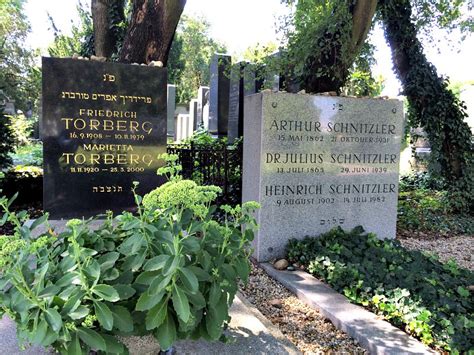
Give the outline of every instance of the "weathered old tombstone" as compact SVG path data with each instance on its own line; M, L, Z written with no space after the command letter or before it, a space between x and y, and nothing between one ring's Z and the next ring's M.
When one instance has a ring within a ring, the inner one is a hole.
M210 72L209 121L209 133L220 136L226 136L228 127L229 99L230 72L231 62L231 57L223 54L214 54L211 61Z
M209 87L204 86L200 86L198 90L198 105L197 109L198 123L198 127L203 126L204 126L204 108L208 100L208 97Z
M189 108L189 114L192 121L192 129L193 133L199 127L198 120L198 101L197 99L193 99L190 101ZM191 133L192 136L192 131Z
M233 143L235 139L240 138L243 134L243 109L244 87L244 71L246 66L246 62L240 62L233 65L231 70L230 79L229 104L228 135L227 135L229 143Z
M175 119L176 99L176 86L171 84L167 84L167 136L171 138L175 137Z
M134 208L134 199L131 189L134 181L140 182L139 193L143 194L160 185L164 180L156 174L156 170L164 163L156 157L166 151L167 112L166 107L166 69L122 64L93 62L70 59L42 58L43 84L42 90L44 159L44 210L50 212L51 218L63 218L89 216L112 210L118 212Z
M403 103L397 100L361 99L265 92L246 97L244 117L243 201L256 200L262 205L257 214L257 222L261 226L254 242L255 254L258 261L264 261L283 256L285 246L290 238L302 238L308 235L315 236L339 226L346 230L361 225L368 231L376 233L379 238L394 238L396 228L399 160L401 138L403 134Z

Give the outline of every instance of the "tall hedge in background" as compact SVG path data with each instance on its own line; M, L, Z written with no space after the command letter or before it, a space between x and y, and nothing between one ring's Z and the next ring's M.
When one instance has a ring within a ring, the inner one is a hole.
M11 158L8 154L13 151L13 136L11 130L9 126L9 121L8 117L4 113L4 106L0 106L0 171L8 167L12 162Z

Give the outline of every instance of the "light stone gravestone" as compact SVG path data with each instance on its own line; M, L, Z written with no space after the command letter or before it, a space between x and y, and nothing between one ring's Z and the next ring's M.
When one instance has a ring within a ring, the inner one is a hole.
M176 97L176 86L171 84L167 84L167 136L170 137L174 137L175 133L175 119Z
M396 229L399 161L401 138L403 134L403 103L397 100L361 99L265 92L245 97L244 128L243 201L256 201L262 204L256 215L260 228L254 242L254 254L258 261L264 261L283 256L285 247L290 238L301 239L306 236L316 236L339 226L346 230L362 225L366 231L376 233L379 238L394 238Z
M181 142L186 139L192 135L192 121L189 114L178 114L177 119L177 127L176 140L178 143Z
M201 86L198 90L198 103L197 110L198 122L198 126L204 125L204 113L203 111L206 104L208 100L208 97L209 87L205 86Z

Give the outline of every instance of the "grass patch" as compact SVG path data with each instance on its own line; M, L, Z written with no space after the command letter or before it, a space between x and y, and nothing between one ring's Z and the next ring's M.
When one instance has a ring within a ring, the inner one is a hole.
M318 237L307 237L302 241L291 240L287 246L288 259L293 262L302 263L310 273L323 280L350 299L353 303L360 304L383 316L391 323L432 347L449 351L454 354L461 353L473 354L474 344L474 300L467 287L474 284L474 273L458 267L454 261L443 264L433 256L405 249L395 240L378 240L375 235L364 233L363 228L359 227L349 232L344 232L340 227Z

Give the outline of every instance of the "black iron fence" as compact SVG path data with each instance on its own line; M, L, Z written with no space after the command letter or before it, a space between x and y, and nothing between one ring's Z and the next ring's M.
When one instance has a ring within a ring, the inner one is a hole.
M222 194L218 197L217 204L237 204L241 202L242 174L242 143L235 146L202 146L191 144L176 144L168 145L167 150L168 154L174 154L178 155L178 162L182 167L182 176L186 179L191 179L202 185L214 185L219 186L222 190Z

